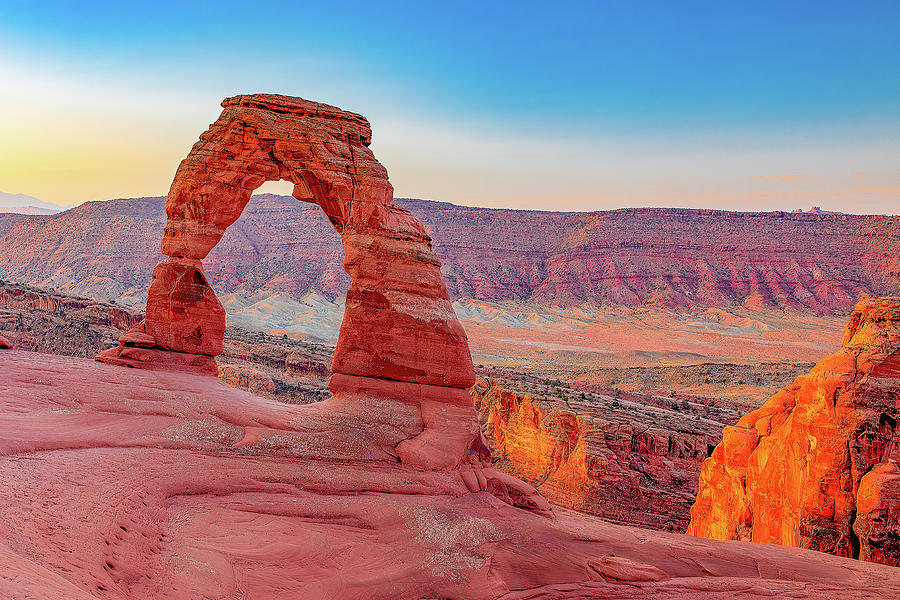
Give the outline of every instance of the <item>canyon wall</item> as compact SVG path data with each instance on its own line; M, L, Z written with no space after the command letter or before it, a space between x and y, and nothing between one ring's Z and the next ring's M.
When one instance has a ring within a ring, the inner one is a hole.
M471 390L480 418L482 430L500 468L534 485L552 502L613 521L657 529L683 532L688 524L690 506L696 494L701 463L718 439L722 423L709 418L698 418L687 408L678 411L642 403L641 396L617 392L615 397L596 394L570 398L535 397L505 389L499 381L479 379Z
M432 237L451 298L562 304L657 304L676 307L743 306L764 309L792 309L831 314L848 314L861 294L880 296L900 293L900 217L828 214L754 213L680 209L633 209L578 213L563 213L466 207L438 202L399 199L395 202L418 217ZM54 216L0 215L0 241L7 250L0 258L0 279L53 288L72 294L142 305L153 265L159 261L158 243L165 218L163 198L92 202ZM218 293L267 289L300 295L313 290L331 299L346 293L350 279L340 266L343 255L340 237L319 209L289 196L255 196L204 261L207 275Z
M900 325L900 298L881 298L860 302L851 316L840 351L821 360L812 370L773 396L767 403L724 430L723 440L702 467L699 492L691 513L690 534L719 539L734 539L790 545L900 566L900 470L896 467L900 456Z

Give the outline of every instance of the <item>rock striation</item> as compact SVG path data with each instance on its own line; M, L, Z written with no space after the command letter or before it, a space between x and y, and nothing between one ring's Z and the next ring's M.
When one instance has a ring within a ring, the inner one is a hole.
M690 506L696 496L700 465L719 438L722 423L712 414L699 411L702 418L691 410L645 404L648 398L616 391L616 397L600 394L565 397L536 397L507 389L497 380L478 378L471 391L478 411L484 436L499 467L534 485L554 504L596 515L610 521L655 529L683 532L689 523Z
M160 250L169 257L155 267L148 293L146 318L120 339L121 346L99 353L96 359L110 364L216 375L218 371L214 358L222 352L226 313L205 276L202 262L244 210L254 190L266 181L284 179L293 183L295 198L319 205L339 234L344 248L344 266L351 280L332 368L331 390L336 396L366 394L393 400L399 398L419 405L427 428L415 439L405 440L394 448L401 460L429 467L451 467L459 463L478 432L474 408L466 390L474 381L474 371L465 334L454 313L429 236L418 220L405 210L392 204L393 190L385 170L370 151L371 129L364 117L334 107L287 96L256 94L225 99L220 117L207 130L179 166L166 201L167 220Z
M882 296L900 294L900 216L764 213L655 208L573 213L477 208L423 200L395 199L394 204L407 209L419 218L433 239L451 299L470 298L486 302L526 302L538 305L657 305L687 309L735 306L778 312L786 310L847 316L861 295ZM144 304L150 274L158 259L159 231L164 227L163 198L142 198L88 203L53 216L0 215L0 279L56 289L66 293L137 306ZM204 260L205 271L219 295L274 290L300 296L313 291L330 299L344 295L351 281L342 268L342 240L319 209L289 196L254 195L240 216Z
M690 534L718 539L738 539L795 546L900 566L900 510L900 475L896 464L900 455L900 298L875 298L858 303L849 320L840 351L821 360L811 371L773 396L765 405L724 429L723 440L702 467L699 492L691 513Z

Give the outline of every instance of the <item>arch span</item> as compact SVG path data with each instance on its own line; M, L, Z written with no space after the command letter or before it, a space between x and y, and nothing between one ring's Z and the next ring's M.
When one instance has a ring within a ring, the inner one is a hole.
M197 369L212 373L215 367L212 357L221 353L225 313L203 275L202 261L243 211L253 191L266 181L284 179L294 183L293 196L319 205L341 236L345 254L344 267L352 279L333 363L334 373L458 388L470 387L475 378L465 334L453 311L430 239L418 220L406 210L392 205L393 190L385 169L370 150L371 128L365 117L326 105L288 96L257 94L226 98L220 117L205 131L178 168L166 202L167 221L161 251L170 257L155 268L144 323L122 338L122 346L100 354L99 360L140 367Z

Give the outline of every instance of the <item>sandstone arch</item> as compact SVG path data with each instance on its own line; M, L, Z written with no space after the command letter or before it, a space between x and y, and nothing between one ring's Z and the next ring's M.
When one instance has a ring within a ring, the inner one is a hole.
M457 462L477 431L474 409L465 389L474 383L474 371L464 331L455 317L430 239L419 221L406 210L392 205L393 190L385 170L369 148L372 130L364 117L322 104L286 96L259 94L226 98L220 116L201 137L178 168L166 202L167 221L161 251L170 257L155 268L149 291L145 321L121 338L121 346L100 353L98 361L141 368L184 370L216 374L215 356L222 352L225 313L203 274L202 261L244 209L253 191L266 181L284 179L294 182L294 197L319 204L341 236L345 254L344 266L352 280L333 362L332 392L339 394L361 394L419 404L424 432L400 454L419 456L414 461L429 463L429 448L453 440L452 458L440 458L444 465Z

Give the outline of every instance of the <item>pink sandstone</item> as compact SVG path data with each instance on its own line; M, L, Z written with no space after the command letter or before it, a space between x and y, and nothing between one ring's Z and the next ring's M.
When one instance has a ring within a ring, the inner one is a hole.
M435 470L412 467L396 460L397 445L425 431L425 424L414 404L381 399L358 377L355 392L307 406L279 404L230 387L214 378L165 370L127 369L81 359L7 350L0 364L0 595L9 599L201 600L208 598L394 600L435 598L479 600L681 598L741 599L774 597L883 599L900 596L895 569L794 548L707 540L619 526L560 509L549 510L529 488L485 465L479 447L461 467Z

